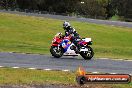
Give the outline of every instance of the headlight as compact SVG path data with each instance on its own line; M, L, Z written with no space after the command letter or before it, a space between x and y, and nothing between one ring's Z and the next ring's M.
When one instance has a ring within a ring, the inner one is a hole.
M53 38L52 43L56 42L56 39L54 39Z

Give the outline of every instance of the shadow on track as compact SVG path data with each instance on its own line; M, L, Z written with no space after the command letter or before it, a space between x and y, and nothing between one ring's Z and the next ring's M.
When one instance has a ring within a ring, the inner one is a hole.
M57 60L68 60L81 61L95 61L95 59L93 58L90 60L85 60L81 57L77 56L78 57L67 56L63 56L60 58L56 58L52 56L49 56L49 58Z

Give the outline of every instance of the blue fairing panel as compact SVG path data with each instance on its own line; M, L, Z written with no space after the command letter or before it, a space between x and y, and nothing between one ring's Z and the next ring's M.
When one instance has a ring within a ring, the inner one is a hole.
M65 53L71 44L71 42L70 41L66 39L67 40L63 40L60 45L63 47L64 50L64 54Z

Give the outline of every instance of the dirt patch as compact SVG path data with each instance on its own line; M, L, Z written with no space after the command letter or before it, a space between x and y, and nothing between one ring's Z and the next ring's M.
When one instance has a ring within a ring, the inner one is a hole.
M91 84L87 85L89 84L81 86L77 85L69 85L55 84L44 84L42 85L6 85L0 86L0 88L111 88L113 87L109 85L105 86L107 85L100 85L102 84L98 85L100 84L96 85L97 84L93 85Z

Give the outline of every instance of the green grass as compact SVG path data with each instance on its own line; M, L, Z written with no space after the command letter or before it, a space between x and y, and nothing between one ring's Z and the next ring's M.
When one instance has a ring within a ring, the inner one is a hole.
M117 15L116 15L112 17L108 20L115 21L119 21L120 19L121 18Z
M52 39L57 32L62 32L64 33L62 26L63 21L54 19L45 18L39 17L15 15L12 14L0 13L0 52L21 52L34 53L49 54L49 50L51 43ZM78 33L83 37L91 37L93 41L93 45L92 46L94 50L95 54L95 57L100 57L117 58L128 59L132 59L132 28L119 27L115 27L111 26L103 25L88 23L83 22L71 21L71 23L75 28Z
M68 72L54 71L50 71L36 70L20 69L3 68L2 68L0 68L0 85L8 84L12 85L25 84L52 84L50 83L55 84L75 84L75 74L73 73Z
M76 73L74 72L68 72L56 71L52 71L36 70L30 70L21 68L21 69L5 68L0 68L0 85L41 85L50 84L69 85L77 85L75 78L76 77ZM94 88L98 86L98 88L130 88L132 87L132 83L128 84L87 84L92 87L89 88Z
M125 18L121 16L115 15L113 16L108 20L113 21L125 21Z

